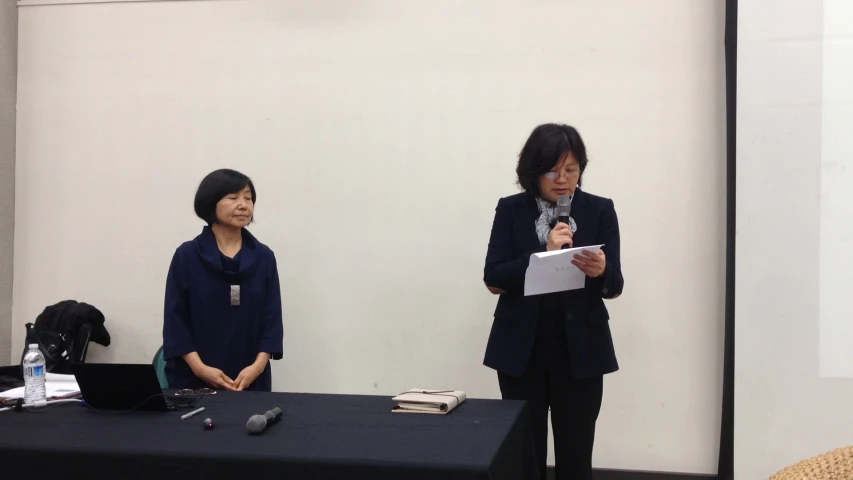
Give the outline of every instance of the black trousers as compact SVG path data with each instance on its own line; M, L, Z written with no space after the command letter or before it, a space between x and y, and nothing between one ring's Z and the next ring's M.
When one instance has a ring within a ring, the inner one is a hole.
M514 377L498 372L498 378L503 399L526 400L534 437L534 443L541 479L546 479L546 472L549 406L554 439L556 480L584 480L592 479L592 456L596 423L601 406L603 390L603 376L584 379L574 379L571 375L568 362L546 361L544 365L533 361L531 367L523 377Z

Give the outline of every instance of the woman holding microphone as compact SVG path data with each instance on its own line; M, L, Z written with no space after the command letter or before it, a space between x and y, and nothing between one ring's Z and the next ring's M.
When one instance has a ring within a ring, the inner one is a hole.
M488 289L499 297L483 364L496 370L503 399L527 400L541 478L545 478L549 408L554 436L557 479L591 479L595 427L602 400L603 375L618 370L609 324L609 315L603 300L619 297L624 285L620 261L620 234L613 201L581 190L582 177L588 164L584 142L576 129L568 125L544 124L534 129L520 153L516 171L522 193L500 199L497 205L485 262L484 280ZM530 254L561 249L565 245L577 247L604 244L600 252L584 251L574 256L572 263L586 275L585 287L581 289L524 297L524 280ZM571 215L569 223L557 222L556 203L560 196L571 197Z

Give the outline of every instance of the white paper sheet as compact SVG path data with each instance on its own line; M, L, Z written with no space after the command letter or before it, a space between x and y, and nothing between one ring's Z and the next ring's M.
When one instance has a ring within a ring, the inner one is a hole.
M72 396L80 393L76 378L72 375L64 375L60 374L46 373L46 379L45 386L47 399ZM0 392L0 398L24 398L24 387L18 387L6 391Z
M551 251L532 254L525 276L524 295L529 296L584 288L586 275L571 263L575 256L585 250L597 253L603 245L596 245Z

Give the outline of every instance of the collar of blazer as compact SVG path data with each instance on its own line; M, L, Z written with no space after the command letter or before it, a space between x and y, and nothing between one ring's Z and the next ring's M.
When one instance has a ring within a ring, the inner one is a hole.
M588 202L589 196L579 188L575 192L572 200L571 209L571 216L577 223L579 218L582 218L585 213L585 208ZM532 216L534 223L540 214L535 197L529 194L524 196L523 204L525 208L525 212Z
M535 224L540 214L535 197L532 195L528 194L523 196L521 213L523 216L523 223L529 224L529 234L525 234L523 251L534 250L541 247L536 233ZM579 229L585 224L584 217L589 197L581 189L576 189L572 203L571 216L575 221Z

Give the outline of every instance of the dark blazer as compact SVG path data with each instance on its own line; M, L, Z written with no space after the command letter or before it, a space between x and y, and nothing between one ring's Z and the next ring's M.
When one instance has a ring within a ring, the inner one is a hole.
M541 296L523 296L525 274L531 254L545 251L546 247L540 244L534 227L539 214L535 198L530 193L522 193L500 199L496 208L485 264L484 279L487 286L500 288L506 292L499 297L484 360L486 366L513 376L521 376L526 372L535 340ZM559 293L567 313L565 319L572 373L577 378L586 378L614 372L618 369L609 323L609 315L602 299L617 298L622 292L624 283L620 260L620 237L617 217L612 200L590 194L577 189L573 198L571 214L578 227L572 239L575 247L601 244L606 257L605 273L597 279L587 278L585 288Z

